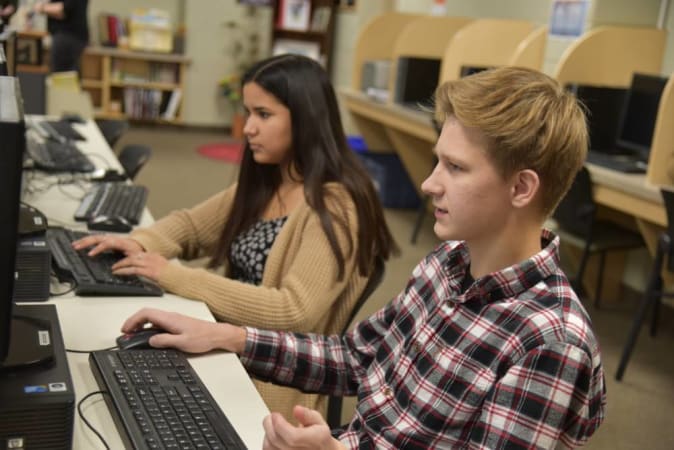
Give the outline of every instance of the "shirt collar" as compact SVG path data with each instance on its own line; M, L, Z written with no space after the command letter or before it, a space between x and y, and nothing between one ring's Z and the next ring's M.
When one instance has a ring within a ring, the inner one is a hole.
M462 295L453 296L453 301L460 303L471 301L479 301L483 303L491 303L505 298L516 297L521 293L530 289L536 284L552 275L559 267L559 237L550 231L543 228L541 235L541 251L524 261L478 278ZM464 242L459 242L450 250L444 270L449 280L450 285L455 292L460 292L462 282L470 265L470 258L468 249Z

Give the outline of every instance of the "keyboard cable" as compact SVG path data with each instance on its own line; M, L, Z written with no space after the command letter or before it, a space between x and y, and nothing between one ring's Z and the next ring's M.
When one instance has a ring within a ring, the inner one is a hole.
M80 418L84 423L100 440L106 449L106 450L110 450L110 447L105 439L102 435L89 421L84 415L81 408L84 401L95 395L101 394L102 396L110 394L106 391L99 390L90 393L86 395L78 402L77 406L78 414Z

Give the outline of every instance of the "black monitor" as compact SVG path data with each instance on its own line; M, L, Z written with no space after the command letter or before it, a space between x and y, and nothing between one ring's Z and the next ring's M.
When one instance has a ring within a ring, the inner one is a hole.
M15 267L18 238L18 229L23 155L25 147L25 126L22 100L18 79L0 76L0 261L0 373L51 362L53 358L53 349L51 345L35 341L35 336L39 336L38 330L46 328L44 324L27 317L13 315L13 290L17 272Z
M402 105L415 107L419 106L432 107L434 94L438 84L441 60L432 58L408 57L400 57L397 62L397 68L394 101Z
M571 84L566 86L569 91L575 94L579 101L585 105L587 115L588 129L590 141L589 148L604 153L625 153L617 148L616 142L626 96L628 89L624 88L579 84Z
M622 113L621 124L617 140L618 147L626 149L632 152L641 160L648 161L649 154L659 106L661 96L668 79L661 76L634 73Z

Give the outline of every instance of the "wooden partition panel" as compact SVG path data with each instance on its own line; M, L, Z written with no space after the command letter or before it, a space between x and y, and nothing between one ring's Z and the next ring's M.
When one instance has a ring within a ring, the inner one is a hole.
M673 74L669 78L662 95L659 106L650 153L647 175L647 180L654 185L666 185L670 186L674 185L674 81L672 78Z
M546 44L547 42L548 26L541 26L532 31L526 38L519 43L507 65L525 67L538 70L542 69Z
M563 84L574 82L581 83L620 87L625 87L630 85L633 72L653 73L658 74L661 70L665 44L666 31L652 28L602 26L588 31L565 51L557 67L554 77Z
M440 82L451 80L459 78L461 66L498 66L508 64L514 56L520 45L535 29L535 25L528 21L501 19L478 19L466 25L459 30L445 48L440 77Z
M371 60L393 59L393 44L400 34L402 29L410 22L422 16L415 14L410 14L394 12L389 12L376 17L364 26L356 42L354 54L352 78L351 87L357 90L361 90L361 81L362 65L364 61Z

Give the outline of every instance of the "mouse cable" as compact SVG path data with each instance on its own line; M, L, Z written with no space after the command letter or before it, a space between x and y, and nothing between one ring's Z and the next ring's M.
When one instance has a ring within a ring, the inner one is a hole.
M94 428L92 424L86 419L82 411L81 407L83 402L94 395L98 394L105 395L109 395L108 391L102 391L98 390L100 391L95 391L90 393L86 395L78 402L77 406L78 414L81 419L90 430L94 432L94 433L100 440L103 444L106 449L111 450L108 444L100 432Z
M69 349L65 349L66 352L75 353L81 353L86 354L98 351L109 351L118 349L118 346L112 346L114 347L110 347L101 349L87 350Z

